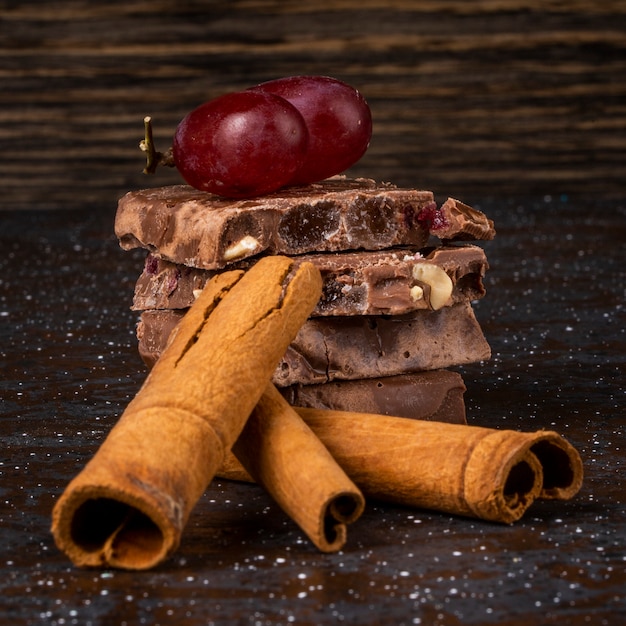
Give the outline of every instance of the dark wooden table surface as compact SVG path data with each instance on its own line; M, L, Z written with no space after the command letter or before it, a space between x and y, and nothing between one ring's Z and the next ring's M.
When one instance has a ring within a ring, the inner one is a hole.
M438 1L388 0L283 1L117 0L106 2L85 0L4 2L0 2L0 164L3 208L112 206L122 192L145 184L137 151L144 115L152 115L164 149L181 117L205 99L276 77L300 73L329 74L359 87L372 106L376 128L370 150L354 172L464 197L509 193L592 193L622 195L626 168L626 10L622 0L579 1L455 0Z
M626 7L623 2L563 2L370 0L323 2L241 0L233 1L0 2L0 249L0 494L0 622L15 625L391 624L421 625L622 624L626 618L626 487L624 481L625 262L626 218ZM138 357L130 301L144 255L120 251L112 231L117 198L127 190L179 181L172 170L147 179L137 147L146 113L155 119L157 140L164 149L182 115L208 97L274 77L301 73L330 74L358 86L372 105L375 123L373 145L352 173L433 190L440 199L452 194L479 207L497 222L498 237L484 246L492 266L487 277L488 295L475 308L494 353L491 361L462 368L470 423L523 430L550 428L563 433L582 453L586 475L581 493L568 503L536 503L518 524L505 526L370 502L340 554L320 555L259 488L216 480L197 506L175 557L152 572L76 570L54 545L49 530L51 507L63 488L93 454L143 380L145 371Z

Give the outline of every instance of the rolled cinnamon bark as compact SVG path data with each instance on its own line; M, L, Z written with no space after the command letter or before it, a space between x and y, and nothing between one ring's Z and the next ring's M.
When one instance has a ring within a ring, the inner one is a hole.
M520 518L536 498L568 499L574 496L582 485L583 469L579 453L555 431L542 431L527 433L456 424L430 422L376 415L314 409L296 408L299 414L319 438L346 473L363 492L365 496L410 506L511 524ZM221 477L239 480L252 480L233 457L229 457L218 473Z
M248 272L224 272L210 282L174 332L162 356L98 451L78 476L72 480L53 508L52 531L57 545L77 565L145 569L158 564L176 549L190 512L239 435L249 415L260 398L280 358L322 293L319 272L313 265L301 266L293 273L293 262L284 257L267 257Z
M270 384L253 411L233 448L234 454L254 479L263 486L287 514L297 523L318 549L324 552L333 552L341 549L347 540L347 524L354 522L364 510L365 502L362 493L347 476L320 441L274 386Z

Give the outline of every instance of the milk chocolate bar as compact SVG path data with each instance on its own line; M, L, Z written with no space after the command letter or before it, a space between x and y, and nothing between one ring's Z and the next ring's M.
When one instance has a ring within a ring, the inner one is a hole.
M323 317L309 318L288 348L273 376L273 382L280 387L298 383L307 384L395 375L420 371L439 369L489 359L490 349L469 302L464 302L435 311L419 311L409 314L392 316Z
M297 384L280 388L280 392L291 405L300 407L350 411L456 423L466 423L464 396L466 388L461 377L458 373L441 369L393 376L305 385ZM163 348L163 344L182 317L182 312L172 311L149 311L142 315L142 321L138 328L140 353L147 366L152 367Z
M415 419L465 424L466 418L464 399L465 386L459 373L447 370L435 370L394 376L306 385L296 385L280 388L281 393L290 404L297 407L337 410L404 417Z
M138 342L138 348L139 354L143 362L151 369L160 357L166 346L168 340L172 332L182 319L187 310L152 310L142 312L136 331Z
M310 185L283 189L280 193L242 200L225 199L181 185L177 185L130 192L120 199L115 221L115 232L123 249L142 247L171 262L204 269L220 269L236 261L263 253L291 255L313 252L329 252L364 249L379 250L394 246L408 246L419 248L427 245L430 234L441 233L445 239L471 239L478 231L473 225L469 231L466 222L483 221L487 226L481 238L491 238L494 232L492 223L478 211L462 212L465 205L452 203L443 214L437 207L432 192L400 188L366 179L335 178Z
M409 314L393 316L311 317L303 325L275 370L272 381L277 386L284 387L296 384L313 384L339 380L350 380L391 376L427 370L436 370L490 358L490 349L469 302L463 302L435 311L419 311ZM154 363L165 346L170 332L184 315L184 311L165 310L161 311L144 311L137 329L140 356L148 364Z
M296 264L310 260L320 271L323 282L323 292L312 316L379 315L397 315L416 310L431 308L429 286L416 276L415 266L424 263L433 264L443 269L452 279L453 289L449 304L482 298L485 294L483 280L488 264L484 251L478 246L466 245L446 245L435 248L426 248L417 252L409 248L397 248L392 250L315 254L305 254L293 258ZM136 284L133 303L133 310L164 309L184 309L194 304L195 296L215 274L215 270L203 270L169 262L150 254L146 258L143 271ZM256 257L232 265L245 270L257 261Z
M480 211L452 198L448 198L440 208L439 212L435 212L430 220L427 213L422 214L423 219L427 220L430 231L442 240L468 241L473 240L492 240L495 236L495 230L493 221L489 219Z

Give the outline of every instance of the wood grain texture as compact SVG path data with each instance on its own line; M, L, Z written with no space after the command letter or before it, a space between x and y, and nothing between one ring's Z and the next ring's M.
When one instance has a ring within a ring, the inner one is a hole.
M433 190L440 197L455 195L465 199L512 194L578 194L623 197L626 155L626 3L616 2L482 0L470 3L458 0L415 2L407 0L269 1L257 0L213 1L133 0L112 2L69 0L62 2L1 2L0 9L0 166L2 173L2 209L114 207L119 196L129 189L180 182L176 171L162 171L150 179L141 174L143 159L138 149L144 114L153 115L156 140L164 150L177 123L190 109L211 97L283 75L309 73L334 75L358 87L368 99L374 115L374 136L369 151L351 173Z

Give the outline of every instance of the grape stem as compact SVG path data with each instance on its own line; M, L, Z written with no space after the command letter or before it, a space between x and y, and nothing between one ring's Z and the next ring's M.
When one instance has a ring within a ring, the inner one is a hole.
M152 124L151 116L144 117L144 130L145 134L144 139L140 142L139 146L142 151L146 153L146 166L143 171L144 174L154 174L159 165L171 167L175 167L171 148L163 153L156 150L153 137Z

